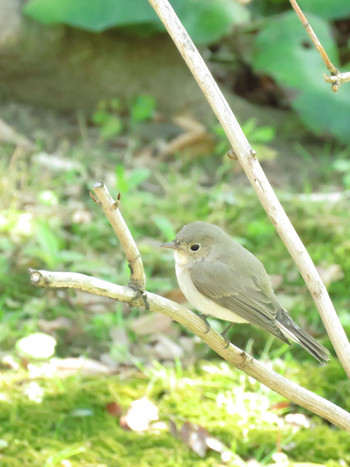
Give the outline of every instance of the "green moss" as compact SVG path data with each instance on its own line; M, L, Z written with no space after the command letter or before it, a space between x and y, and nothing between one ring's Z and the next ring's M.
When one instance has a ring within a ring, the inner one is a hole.
M141 433L126 431L119 425L118 419L110 415L105 405L114 400L127 410L133 400L147 396L158 406L160 419L165 422L171 420L180 428L185 421L202 425L214 436L226 443L231 450L244 459L254 458L263 464L269 463L278 446L285 447L289 459L300 462L318 462L327 465L339 465L339 458L349 463L348 434L328 425L317 417L313 417L314 425L308 429L292 427L284 422L283 414L272 410L270 406L281 398L223 362L213 363L205 362L196 369L187 369L182 377L178 377L175 369L168 369L160 366L150 371L147 378L136 373L129 378L117 376L89 378L77 375L62 379L58 377L36 380L43 391L43 398L41 403L31 401L26 394L30 380L28 372L6 372L1 375L0 437L9 444L2 451L1 466L43 466L60 465L61 460L69 459L72 466L91 465L122 466L186 466L199 465L205 467L220 464L219 455L210 450L202 460L179 440L173 437L169 430ZM290 372L293 379L303 378L303 372L295 368ZM311 368L306 367L304 372L309 373Z

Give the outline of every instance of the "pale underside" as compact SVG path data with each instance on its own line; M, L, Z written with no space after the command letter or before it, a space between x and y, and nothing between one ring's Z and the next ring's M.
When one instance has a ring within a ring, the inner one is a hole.
M176 265L176 274L179 285L182 292L190 304L196 308L200 312L205 315L231 322L240 323L246 323L247 321L230 310L219 305L199 292L194 285L190 275L188 266L185 264L181 264L181 260L177 260L176 256L180 256L178 252L175 251Z

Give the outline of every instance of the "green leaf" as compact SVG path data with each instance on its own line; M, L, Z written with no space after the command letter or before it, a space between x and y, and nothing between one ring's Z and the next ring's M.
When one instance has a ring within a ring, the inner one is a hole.
M118 165L116 166L117 186L118 190L122 193L125 194L134 189L135 189L151 175L150 169L146 168L142 168L134 169L127 174L123 166Z
M132 120L139 122L143 121L148 120L153 116L155 109L156 105L156 101L153 96L145 95L138 95L134 100L131 106L130 112Z
M252 118L242 124L243 130L248 139L255 143L268 143L274 140L275 136L275 129L271 126L257 126L256 119Z
M306 13L310 12L324 19L336 19L345 18L350 15L350 2L347 0L334 0L330 1L312 0L300 0L299 4L302 10ZM312 27L313 25L312 21L311 23Z
M176 235L176 233L172 225L168 219L169 218L163 217L165 216L155 215L153 219L155 224L161 232L166 241L170 241L174 239Z
M344 142L350 142L349 122L350 106L350 87L344 85L337 94L330 90L330 85L324 82L323 75L327 70L321 58L301 26L295 14L291 11L267 22L263 30L255 38L255 52L253 58L253 66L256 72L267 74L271 76L284 88L294 110L297 111L302 121L317 134L325 135L330 134ZM309 20L333 63L338 64L337 49L328 24L318 17L310 16Z
M106 139L107 140L121 133L121 132L123 128L122 120L117 116L111 115L109 115L108 119L105 120L101 126L100 135L101 133L102 138Z
M148 28L149 32L155 32L165 29L153 9L146 0L31 0L22 8L25 14L45 24L61 23L91 31L99 32L112 27L128 27L138 25L143 29ZM171 4L175 10L194 41L203 44L212 43L228 33L232 24L244 22L249 19L249 12L244 6L232 0L172 0Z
M32 252L33 256L37 255L41 259L46 263L49 268L54 268L59 260L59 252L62 246L63 246L56 232L54 233L50 225L46 221L38 222L36 233L37 247L29 248Z
M148 2L143 0L58 0L32 0L24 6L23 12L33 18L46 24L61 23L92 31L98 32L113 26L125 26L150 22L158 23L161 28L160 21Z
M134 169L129 175L128 173L127 181L128 185L128 189L131 190L135 189L150 177L151 173L150 169L146 168L137 168L139 169Z
M209 44L219 40L223 36L229 33L232 25L249 21L250 15L248 11L243 5L231 0L188 0L182 2L182 7L177 11L180 19L194 42L202 44Z
M108 111L104 110L99 110L95 112L94 113L92 117L93 123L95 123L97 125L102 125L109 119L111 114Z

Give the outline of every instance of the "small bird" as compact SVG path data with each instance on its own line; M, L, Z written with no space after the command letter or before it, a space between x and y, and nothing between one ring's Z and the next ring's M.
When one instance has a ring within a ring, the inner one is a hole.
M314 338L296 324L283 307L274 293L270 279L263 265L255 256L225 233L222 229L209 223L196 221L186 225L178 232L174 241L160 246L174 250L177 278L180 288L188 301L202 314L235 323L251 323L260 327L288 344L293 341L299 344L322 364L329 360L328 350L317 342Z

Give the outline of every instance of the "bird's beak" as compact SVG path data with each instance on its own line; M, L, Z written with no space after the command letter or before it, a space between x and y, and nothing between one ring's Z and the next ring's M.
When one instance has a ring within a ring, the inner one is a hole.
M175 240L173 241L168 243L162 244L159 246L163 248L173 249L177 249L179 245L178 244Z

